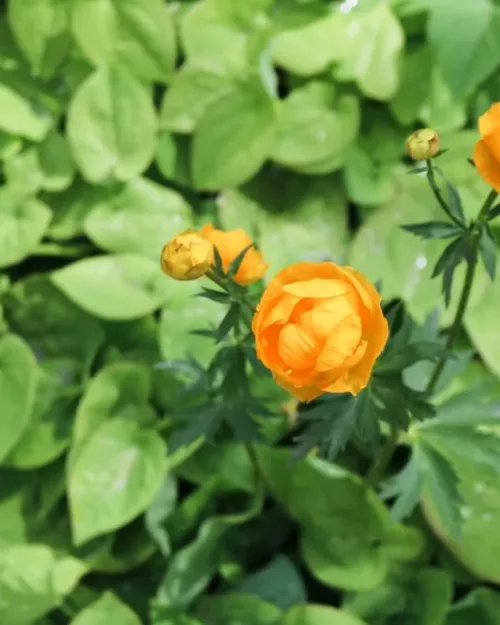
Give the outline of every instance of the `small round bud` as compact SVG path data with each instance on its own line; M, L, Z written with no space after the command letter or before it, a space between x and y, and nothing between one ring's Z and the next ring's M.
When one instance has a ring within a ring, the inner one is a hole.
M415 161L428 160L434 157L439 152L440 142L437 132L429 128L424 128L417 131L410 135L406 142L406 150L410 157Z
M164 273L177 280L195 280L205 275L210 268L214 261L214 251L213 244L199 232L194 230L188 230L176 236L169 242L164 247L161 254L161 266Z

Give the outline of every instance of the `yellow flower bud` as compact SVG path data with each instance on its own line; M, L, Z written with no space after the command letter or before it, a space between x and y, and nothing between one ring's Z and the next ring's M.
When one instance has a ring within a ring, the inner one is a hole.
M410 135L406 142L406 150L410 157L415 161L428 160L434 157L439 152L440 142L437 132L429 128L424 128L417 131Z
M195 280L205 275L210 268L214 261L214 251L213 244L206 237L196 230L188 230L176 236L164 246L161 256L161 266L164 273L177 280Z

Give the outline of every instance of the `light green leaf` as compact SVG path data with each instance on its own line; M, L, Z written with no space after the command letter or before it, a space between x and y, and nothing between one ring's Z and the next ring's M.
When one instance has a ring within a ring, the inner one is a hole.
M420 109L419 118L426 124L431 127L439 128L439 131L443 133L455 131L463 127L467 119L467 104L465 100L454 96L448 85L444 80L438 67L434 66L431 71L431 80L427 93L427 97Z
M486 625L500 625L500 594L492 589L486 588L476 588L452 607L445 622L445 625L469 625L474 622Z
M247 594L227 593L204 598L201 602L197 612L197 615L205 625L232 625L237 622L240 625L278 625L281 623L282 613L280 609L271 603L268 603L253 595Z
M395 178L395 167L394 163L382 164L375 161L368 150L364 150L359 146L353 146L348 153L344 170L345 182L349 198L357 204L364 206L378 206L388 201L394 194L396 189Z
M420 536L413 531L400 525L393 525L389 519L388 512L377 497L358 477L339 467L317 458L308 458L292 464L288 451L259 447L258 452L259 462L271 490L290 515L299 525L301 532L301 549L306 564L311 573L324 584L349 590L361 590L375 587L384 579L395 560L410 560L417 557L422 545Z
M96 202L84 222L84 228L87 235L100 247L116 253L136 253L159 262L161 251L166 242L178 233L192 225L192 211L181 195L172 190L161 186L145 178L137 178L126 184L110 197L96 198Z
M153 428L148 426L149 410L131 408L124 415L115 417L99 426L81 447L69 470L68 487L73 534L75 543L80 545L92 538L112 531L128 523L145 510L162 484L166 450L163 441Z
M65 0L12 0L8 6L9 21L18 44L29 61L35 76L48 77L52 75L66 55L69 49L70 43L69 23L70 11L69 3Z
M101 185L97 186L91 185L78 178L72 186L64 191L50 196L50 202L54 215L48 231L51 238L59 241L73 238L84 233L83 225L86 217L95 203L108 201L113 194L115 187L114 185L107 186Z
M115 255L90 257L71 264L51 274L51 281L71 300L87 312L103 319L121 321L131 320L147 315L160 307L165 300L169 284L159 270L158 264L144 257L132 254Z
M428 37L443 75L453 94L456 98L467 96L500 65L500 43L497 36L500 25L500 9L489 0L477 0L473 3L457 3L451 0L431 6L428 28Z
M349 37L344 59L333 72L339 80L355 80L365 96L384 101L390 100L398 90L399 82L399 56L404 44L404 30L387 2L377 2L365 11L352 11L348 13L349 21L345 28Z
M281 105L279 112L276 138L272 152L273 160L291 169L308 174L318 174L327 173L340 168L344 162L349 147L357 135L359 124L359 106L357 98L350 95L336 96L334 85L323 81L313 81L293 91Z
M73 180L75 172L75 166L66 137L54 130L52 130L38 146L38 158L40 170L42 174L42 188L47 191L54 192L62 191L70 186Z
M389 108L399 122L405 125L413 123L418 119L420 110L424 104L429 92L431 80L433 74L432 67L432 51L428 45L418 47L416 50L406 51L401 64L401 78L399 87L394 97L389 103Z
M34 141L40 141L47 133L52 123L52 116L44 107L36 105L26 97L16 90L4 84L0 84L0 129L8 133L21 136Z
M88 59L97 66L120 65L127 68L139 78L154 82L165 82L169 80L174 68L177 55L174 26L169 8L160 0L75 0L72 12L72 32Z
M80 364L83 370L89 366L104 338L100 323L92 318L71 302L52 285L47 277L42 275L33 275L18 282L9 290L4 299L5 316L12 330L23 336L35 353L38 360L42 362L55 359L69 359Z
M283 618L282 625L365 625L365 622L361 620L357 617L337 609L321 605L314 605L310 604L305 606L296 606L287 612Z
M0 230L0 267L6 267L16 264L31 254L36 246L43 236L51 218L51 211L45 204L34 198L25 198L16 194L10 187L4 186L0 191L0 204L2 208L2 226Z
M102 66L79 86L68 109L68 136L74 157L84 177L89 181L95 183L103 182L112 177L122 180L128 180L141 173L148 165L154 156L156 127L156 115L148 88L132 76L126 68Z
M53 363L53 367L47 366L40 369L32 417L28 426L4 461L4 465L21 469L31 469L41 467L57 459L70 444L73 417L79 397L78 391L67 387L67 382L62 376L68 373L66 369L58 370L58 363Z
M109 592L105 592L98 599L83 610L71 621L71 625L141 625L140 619L129 607L113 594Z
M232 87L235 79L222 68L204 63L185 63L175 76L162 101L160 116L160 127L164 130L180 133L192 133L204 111L210 103Z
M203 114L196 128L193 145L193 175L196 186L200 189L215 190L240 184L252 177L264 163L270 153L274 136L275 104L259 81L253 79L238 83L211 102Z
M0 423L0 461L10 452L22 435L32 415L38 371L34 356L29 347L24 340L14 334L7 334L0 341L0 409L2 416Z
M191 165L190 161L191 143L191 138L186 135L174 135L164 132L161 133L157 144L156 163L161 173L166 179L177 183L185 187L192 187L191 176Z
M308 76L321 73L326 70L332 62L342 60L346 46L349 42L347 27L347 17L338 12L292 29L288 29L278 33L272 40L271 51L273 59L277 65L297 75Z
M85 571L84 565L73 557L59 556L48 547L40 545L17 545L1 548L0 553L0 595L2 599L0 606L0 621L10 625L31 625L49 611L62 603L64 596L72 592Z

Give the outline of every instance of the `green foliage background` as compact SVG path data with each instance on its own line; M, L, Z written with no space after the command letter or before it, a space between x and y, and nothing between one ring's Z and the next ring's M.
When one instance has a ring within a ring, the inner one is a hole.
M225 311L214 301L192 298L199 285L177 283L160 275L158 258L164 242L181 230L212 221L225 228L246 227L271 263L269 277L286 264L303 259L345 261L382 283L384 299L400 298L419 324L441 300L438 283L429 274L443 244L415 239L397 225L435 218L433 195L419 176L405 176L403 140L418 125L436 127L448 151L439 162L462 195L466 212L472 216L488 190L466 160L476 139L476 117L500 96L500 3L492 0L363 0L351 11L349 3L308 0L9 0L0 13L0 257L3 320L0 355L0 622L5 625L102 625L216 625L448 625L500 623L500 596L489 584L500 584L500 493L497 474L480 462L470 466L460 441L445 448L454 460L465 505L458 512L465 524L460 542L443 527L424 493L422 508L405 524L392 524L387 508L355 472L364 468L357 452L348 448L335 466L313 456L292 466L287 448L259 447L256 458L271 493L264 504L243 445L229 441L214 447L201 438L188 447L169 448L171 418L188 401L179 394L192 377L194 365L178 364L192 354L205 366L215 352L211 339L190 332L219 323ZM443 391L442 400L471 387L470 408L480 413L486 381L490 400L499 398L500 343L497 339L500 282L491 284L483 271L476 280L462 347L482 357L463 367ZM267 379L252 382L272 397L273 418L264 421L270 441L288 427L280 406L287 397ZM415 387L421 389L429 371L419 366L410 372ZM440 321L447 324L456 302L440 311Z

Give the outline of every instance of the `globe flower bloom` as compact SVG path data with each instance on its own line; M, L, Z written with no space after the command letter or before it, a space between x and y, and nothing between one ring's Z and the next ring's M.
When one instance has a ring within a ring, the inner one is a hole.
M500 192L500 103L496 103L491 106L488 111L479 118L479 131L482 138L476 143L473 154L473 160L478 172L485 181L497 191Z
M164 247L161 254L161 266L164 273L177 280L194 280L199 278L207 273L214 261L214 254L213 245L201 234L197 231L193 230L188 230L176 236L169 242Z
M341 267L329 262L299 262L280 271L268 285L257 308L252 327L256 341L257 356L273 374L275 381L299 400L310 401L324 392L357 394L368 384L375 361L385 347L389 333L387 321L383 315L378 292L364 276L350 267Z
M252 245L252 240L246 232L242 229L227 231L216 229L210 224L204 226L201 230L202 235L216 247L221 259L224 272L227 272L232 261L236 259L242 251ZM233 280L243 286L251 284L263 276L268 266L263 260L261 252L254 248L250 248L246 253L240 266Z
M429 128L426 128L418 130L408 137L406 144L406 150L410 157L415 161L428 160L434 157L439 151L440 141L437 132Z

